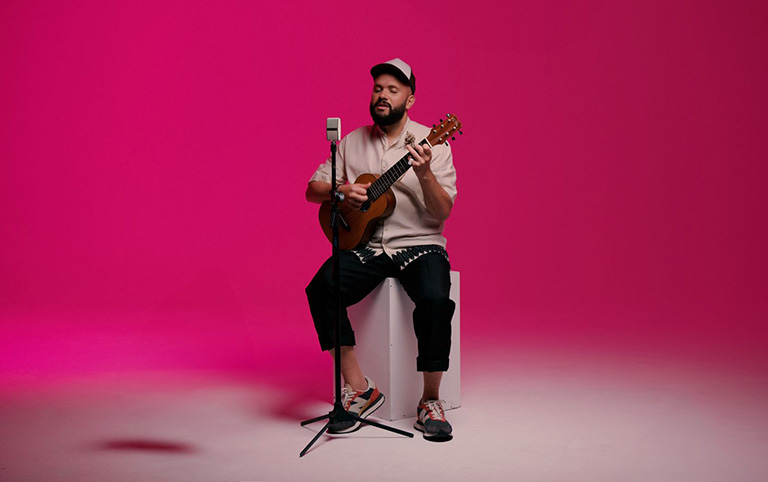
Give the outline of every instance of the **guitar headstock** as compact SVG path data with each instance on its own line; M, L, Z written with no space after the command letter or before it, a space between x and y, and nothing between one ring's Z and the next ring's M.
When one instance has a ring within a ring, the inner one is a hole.
M461 130L462 124L455 115L454 115L448 113L445 120L441 119L439 125L434 125L427 139L430 145L434 146L445 143L448 139L455 140L455 132L462 134Z

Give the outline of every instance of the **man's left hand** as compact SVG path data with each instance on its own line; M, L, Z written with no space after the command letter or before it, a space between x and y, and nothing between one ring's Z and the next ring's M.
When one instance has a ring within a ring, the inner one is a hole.
M414 146L407 145L406 147L411 155L411 165L413 168L415 173L419 178L423 178L432 174L430 164L432 157L432 152L431 148L428 144L422 145L417 144Z

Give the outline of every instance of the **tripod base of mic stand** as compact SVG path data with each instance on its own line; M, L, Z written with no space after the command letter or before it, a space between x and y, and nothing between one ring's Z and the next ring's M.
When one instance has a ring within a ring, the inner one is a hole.
M325 433L331 424L348 421L356 421L408 437L413 438L415 434L378 423L358 416L345 410L340 402L336 402L332 411L325 415L301 422L301 426L303 426L323 420L328 419L327 423L301 452L300 457L304 456L307 452L323 433Z

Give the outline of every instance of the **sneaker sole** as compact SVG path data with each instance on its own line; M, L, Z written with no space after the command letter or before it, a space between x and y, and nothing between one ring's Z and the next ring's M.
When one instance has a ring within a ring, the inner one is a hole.
M384 394L380 393L379 397L358 416L365 419L383 405L385 398ZM354 425L347 429L339 431L332 431L330 428L327 432L331 434L344 434L351 433L358 430L362 427L363 423L358 421L356 421Z
M443 432L436 434L427 434L424 426L422 422L418 419L414 425L415 429L423 433L423 439L434 442L446 442L452 440L453 436L450 434Z

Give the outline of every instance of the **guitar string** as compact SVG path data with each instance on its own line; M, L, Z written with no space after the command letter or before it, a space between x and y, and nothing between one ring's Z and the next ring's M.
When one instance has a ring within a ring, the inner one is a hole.
M382 175L373 181L368 190L368 201L371 205L389 190L393 184L405 174L411 166L408 162L409 153L404 156ZM352 208L346 215L346 221L354 221L358 218L366 214L358 208ZM422 145L428 142L427 137L418 143ZM437 136L438 140L441 136Z
M388 170L383 174L372 182L368 190L368 201L371 205L389 190L391 186L403 175L404 175L411 166L408 162L408 158L411 154L406 154ZM446 140L450 133L458 130L461 126L455 125L452 129L446 129L442 134L436 135L432 134L430 137L434 137L435 141L431 142L426 138L419 142L419 146L429 142L433 147L439 144L440 137ZM354 222L360 217L366 214L358 208L352 208L346 214L345 220Z
M369 190L369 200L373 202L386 192L392 184L393 184L407 171L410 166L408 162L408 158L411 154L406 154L388 170L373 182ZM419 145L423 145L429 142L427 137L418 143ZM440 135L436 137L439 139Z

